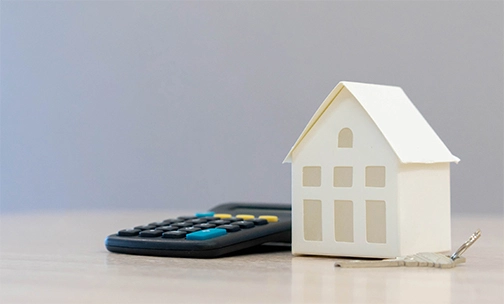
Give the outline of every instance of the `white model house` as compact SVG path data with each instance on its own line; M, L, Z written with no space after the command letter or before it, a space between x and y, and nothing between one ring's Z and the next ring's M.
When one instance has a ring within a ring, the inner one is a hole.
M394 257L428 251L439 252L451 250L450 211L450 163L460 161L448 149L401 89L397 87L349 82L340 82L322 103L284 160L292 163L292 250L294 254L364 257Z

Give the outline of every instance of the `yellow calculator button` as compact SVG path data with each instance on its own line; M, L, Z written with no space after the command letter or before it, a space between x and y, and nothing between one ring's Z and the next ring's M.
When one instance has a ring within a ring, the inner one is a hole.
M217 213L219 214L215 214L212 216L217 217L221 219L231 218L232 217L231 214L226 214L222 213L224 214Z
M255 216L254 215L244 214L238 214L234 217L241 218L244 220L250 220L255 218Z
M269 222L278 222L278 218L277 216L267 215L262 215L258 217L264 219L265 219Z

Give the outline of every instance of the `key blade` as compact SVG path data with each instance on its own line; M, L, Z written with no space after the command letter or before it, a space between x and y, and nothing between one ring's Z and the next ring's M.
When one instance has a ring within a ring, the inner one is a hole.
M395 267L404 266L404 261L401 259L387 259L385 260L340 260L335 263L335 267L348 268L364 268L385 267Z

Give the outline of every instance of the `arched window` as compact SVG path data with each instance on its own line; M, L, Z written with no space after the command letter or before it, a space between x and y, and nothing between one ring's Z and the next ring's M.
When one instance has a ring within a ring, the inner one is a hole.
M338 139L338 147L341 148L352 148L353 146L353 135L352 131L348 128L344 128L339 132Z

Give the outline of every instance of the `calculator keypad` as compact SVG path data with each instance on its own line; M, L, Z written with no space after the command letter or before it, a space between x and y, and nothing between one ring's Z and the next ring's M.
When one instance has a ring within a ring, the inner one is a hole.
M261 216L257 217L247 214L241 214L234 216L230 214L215 214L212 212L195 213L195 216L181 216L175 219L169 219L144 225L137 226L131 229L125 229L118 232L117 236L132 237L136 236L148 238L154 238L158 237L172 239L202 240L206 240L225 235L229 233L237 232L243 229L250 229L258 226L267 225L268 223L278 221L277 216Z

